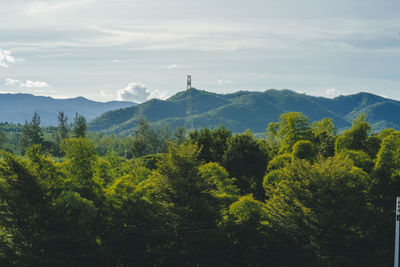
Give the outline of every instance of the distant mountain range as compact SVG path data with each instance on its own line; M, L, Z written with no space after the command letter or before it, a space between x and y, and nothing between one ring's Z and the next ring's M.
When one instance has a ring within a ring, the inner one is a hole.
M104 103L94 101L81 97L66 99L55 99L50 97L36 96L29 94L0 94L0 122L23 123L32 119L34 112L37 112L41 119L41 125L45 126L57 124L57 117L59 112L62 111L68 116L70 122L72 122L76 113L83 115L89 121L94 119L105 112L112 110L134 106L136 104L132 102L118 101L113 101Z
M326 118L332 118L335 125L338 129L350 128L352 120L362 113L366 114L367 119L375 132L385 128L393 128L400 129L400 102L368 93L361 93L333 98L316 97L298 93L288 90L269 90L262 92L255 92L241 91L230 94L218 94L200 90L192 89L192 116L186 118L187 96L187 91L180 92L166 100L153 99L139 105L106 112L89 124L89 131L101 131L106 133L125 134L131 134L140 119L144 117L153 124L162 125L170 125L173 129L180 126L184 126L186 122L192 121L194 128L205 127L215 128L223 124L234 132L242 132L249 129L256 133L264 132L269 122L278 121L281 114L292 111L301 112L314 121Z

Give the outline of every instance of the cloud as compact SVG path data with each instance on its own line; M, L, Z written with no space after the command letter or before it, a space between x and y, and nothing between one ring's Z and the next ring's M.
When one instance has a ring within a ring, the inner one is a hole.
M7 50L2 50L0 47L0 67L9 67L9 64L12 63L16 62L17 60L13 55L12 57L11 51Z
M146 85L143 84L139 82L131 82L124 88L117 91L118 100L123 101L131 101L139 103L144 102L150 99L155 98L164 99L169 96L167 91L159 90L149 90Z
M336 95L338 94L337 90L334 88L330 88L325 91L326 94L331 96Z
M169 69L174 69L180 67L176 64L173 64L166 67Z
M221 85L233 84L232 83L232 81L230 80L218 80L218 84Z
M100 90L100 94L104 97L105 97L109 96L103 91L105 90Z
M328 88L330 89L326 89L325 92L326 96L329 97L335 97L340 95L344 93L340 90L335 89L337 88Z
M47 83L43 81L35 81L27 80L24 82L19 80L7 78L5 84L7 86L14 86L32 88L43 88L51 86Z

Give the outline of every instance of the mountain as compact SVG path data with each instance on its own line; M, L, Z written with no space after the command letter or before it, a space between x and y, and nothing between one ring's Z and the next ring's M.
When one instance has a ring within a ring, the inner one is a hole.
M55 99L50 97L36 96L29 94L0 94L0 122L23 123L32 119L34 112L37 112L41 119L41 123L43 126L56 125L58 113L62 110L68 117L70 122L72 122L76 112L84 116L89 121L94 119L103 113L108 111L132 106L137 104L132 102L118 101L113 101L104 103L94 101L81 97L66 99Z
M104 113L89 124L89 130L120 134L131 134L138 121L143 117L153 124L162 125L169 125L173 128L185 125L185 122L193 122L194 128L207 127L214 128L223 124L234 132L242 132L249 129L257 133L264 132L269 122L278 121L281 114L292 111L301 112L314 121L326 118L332 118L335 125L338 129L350 128L352 120L362 113L367 114L366 118L375 132L388 127L400 129L400 102L368 93L361 93L333 98L316 97L298 93L288 90L276 90L272 89L261 92L240 91L232 94L218 94L200 90L192 89L192 116L186 118L187 96L187 91L180 92L166 100L154 99L138 105Z

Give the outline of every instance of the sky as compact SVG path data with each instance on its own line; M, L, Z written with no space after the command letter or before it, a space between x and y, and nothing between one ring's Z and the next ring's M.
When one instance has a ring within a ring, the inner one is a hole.
M0 93L25 93L63 98L82 96L97 101L123 100L141 102L154 98L164 99L186 88L186 75L192 75L192 84L195 88L218 93L229 93L241 90L262 91L269 89L287 89L312 95L332 97L360 92L368 92L400 100L400 1L396 0L273 0L115 0L0 0Z

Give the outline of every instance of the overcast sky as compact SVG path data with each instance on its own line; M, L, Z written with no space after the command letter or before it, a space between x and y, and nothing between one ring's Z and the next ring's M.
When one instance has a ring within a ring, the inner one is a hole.
M365 91L400 100L400 1L396 0L273 0L111 0L0 0L0 93L9 92L13 93L22 92L61 98L81 96L100 101L119 100L144 101L151 98L165 98L186 88L186 75L191 73L193 87L213 92L226 93L242 90L290 89L308 94L332 97Z

